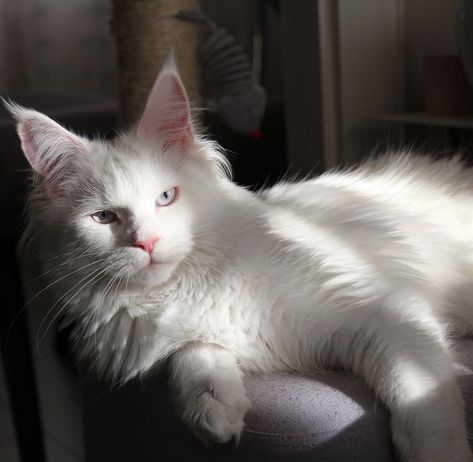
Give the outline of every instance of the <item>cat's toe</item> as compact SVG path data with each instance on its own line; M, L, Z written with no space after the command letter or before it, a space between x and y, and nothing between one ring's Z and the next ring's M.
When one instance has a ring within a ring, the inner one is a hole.
M228 443L232 441L237 445L244 425L244 417L250 406L249 400L245 397L241 397L237 399L226 402L220 401L211 393L203 393L199 399L198 408L193 424L193 428L194 432L198 438L208 445L213 443L220 444Z

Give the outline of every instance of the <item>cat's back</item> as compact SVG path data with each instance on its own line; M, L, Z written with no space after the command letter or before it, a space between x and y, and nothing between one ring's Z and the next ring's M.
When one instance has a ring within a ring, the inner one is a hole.
M357 257L367 261L377 261L377 267L389 268L390 278L395 275L390 271L401 261L403 266L400 275L415 273L425 275L430 280L447 279L445 274L431 274L433 268L451 268L448 274L473 274L473 195L473 171L465 167L458 158L447 160L436 160L426 157L389 155L366 163L356 169L329 172L317 178L297 183L281 183L261 194L268 207L271 232L281 237L287 255L288 242L292 249L296 247L319 257L321 267L333 265L333 261L344 261L336 271L344 271L342 267L360 267L360 262L347 266L345 257L356 252Z
M311 295L329 293L332 298L326 303L328 307L342 293L352 306L358 303L361 307L367 299L379 299L402 290L420 290L436 300L441 300L439 307L465 306L470 310L472 297L471 282L473 275L473 169L465 167L459 158L443 160L403 155L399 157L391 156L368 162L357 169L329 172L315 179L292 184L282 183L261 194L268 207L268 225L272 234L280 238L280 257L285 267L293 261L296 269L294 280L304 286L298 288L302 301L311 300ZM286 271L278 281L280 285L288 277ZM322 299L316 306L325 306Z
M391 213L401 218L429 216L440 217L444 213L469 215L473 198L473 169L465 167L459 157L437 160L427 156L403 154L387 155L368 161L356 168L329 171L317 178L295 183L279 183L261 194L268 205L285 208L308 218L316 216L323 219L336 219L337 213L342 221L350 216L368 219L384 216L388 220Z

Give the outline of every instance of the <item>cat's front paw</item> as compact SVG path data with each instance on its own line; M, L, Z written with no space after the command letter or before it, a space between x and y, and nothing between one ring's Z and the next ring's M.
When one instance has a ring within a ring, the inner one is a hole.
M191 421L190 423L196 436L205 443L209 445L212 443L222 444L227 443L233 440L237 444L239 440L241 432L244 426L244 417L251 404L244 394L233 395L232 393L210 390L202 393L198 396L193 406Z

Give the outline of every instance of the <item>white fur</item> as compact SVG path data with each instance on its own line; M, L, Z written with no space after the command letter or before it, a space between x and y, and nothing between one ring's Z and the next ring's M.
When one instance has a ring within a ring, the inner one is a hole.
M122 383L170 359L175 387L181 398L183 417L201 439L222 443L239 436L248 405L241 374L281 371L309 371L324 367L345 367L362 377L390 409L394 442L403 461L464 462L473 460L467 443L462 401L454 376L448 343L452 335L473 332L473 171L464 168L458 159L437 161L405 154L387 156L351 171L330 172L310 181L280 184L256 195L232 183L222 172L225 163L213 144L193 134L188 152L183 154L158 132L145 137L133 130L111 142L81 141L56 134L51 138L44 128L45 116L14 106L13 111L20 124L20 136L33 133L27 141L38 150L26 154L37 171L44 151L62 168L51 185L45 176L38 177L30 197L30 236L55 284L62 313L75 322L74 339L82 356L93 357L98 372ZM148 254L131 245L131 234L160 236L152 257L167 263L150 268ZM174 204L156 210L155 199L161 192L178 185L182 191ZM117 211L122 222L109 225L97 224L89 216L98 210ZM162 96L148 102L148 111ZM181 86L175 69L171 74ZM172 121L172 111L163 116Z

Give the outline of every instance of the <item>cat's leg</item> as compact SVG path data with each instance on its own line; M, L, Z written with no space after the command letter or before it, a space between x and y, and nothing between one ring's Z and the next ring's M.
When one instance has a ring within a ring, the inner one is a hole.
M244 424L243 418L250 405L249 401L246 396L241 372L233 354L223 348L210 344L193 344L184 348L172 357L173 382L179 398L184 420L199 438L205 442L227 443L231 440L238 440Z
M365 323L351 339L336 346L340 352L344 350L348 365L371 385L390 410L393 441L403 461L416 462L472 462L473 458L467 440L462 398L456 382L451 358L439 324L435 318L429 316L431 312L425 300L416 296L386 300L384 307L376 307L368 316Z

